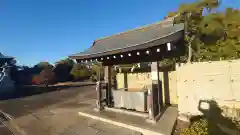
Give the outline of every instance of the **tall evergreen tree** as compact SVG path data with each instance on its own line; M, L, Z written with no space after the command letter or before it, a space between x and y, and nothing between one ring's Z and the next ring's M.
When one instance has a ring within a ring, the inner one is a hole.
M169 12L168 17L179 15L175 19L175 23L185 23L185 43L188 48L188 53L185 57L185 61L189 62L193 61L206 60L234 59L235 59L240 57L240 9L225 8L227 9L224 11L213 12L213 10L217 8L220 4L220 0L200 0L193 3L189 3L180 5L180 6L176 12Z

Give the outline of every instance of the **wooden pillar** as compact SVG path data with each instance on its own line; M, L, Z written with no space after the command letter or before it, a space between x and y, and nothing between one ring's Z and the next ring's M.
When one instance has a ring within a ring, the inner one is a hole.
M106 99L107 103L106 101L108 107L112 107L112 79L111 70L111 66L105 66L105 76L104 80L105 78L106 88Z
M158 82L157 86L158 88L157 89L158 99L157 104L158 102L158 114L156 115L160 115L163 109L163 90L162 86L163 82L163 78L160 78L159 75L159 69L158 67L157 69L158 77L157 84ZM159 63L158 66L159 67Z
M123 74L124 78L124 90L127 91L128 89L128 76L127 78L128 74L129 73L124 72Z
M152 123L156 123L156 117L160 112L161 107L159 102L161 102L162 98L162 96L159 96L161 92L161 89L159 83L160 85L159 80L159 69L158 71L159 63L157 62L152 62L151 67L152 84L150 89L148 91L148 100L149 106L148 104L149 108L149 119L147 119L147 121Z
M98 73L97 74L96 90L97 94L96 107L94 110L97 111L101 111L103 109L102 100L102 92L101 88L102 90L101 83L101 76L102 64L100 64L100 68Z

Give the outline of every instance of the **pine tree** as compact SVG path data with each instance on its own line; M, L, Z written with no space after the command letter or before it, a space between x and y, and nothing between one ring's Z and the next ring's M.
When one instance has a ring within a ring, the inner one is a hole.
M187 52L186 57L184 60L189 62L202 60L205 61L211 60L230 59L236 59L240 57L240 9L225 8L227 9L224 11L213 12L213 10L219 6L220 4L219 0L200 0L193 3L189 3L180 5L180 6L176 12L169 12L168 16L170 17L179 14L179 16L175 18L175 23L185 23L185 43L188 49Z

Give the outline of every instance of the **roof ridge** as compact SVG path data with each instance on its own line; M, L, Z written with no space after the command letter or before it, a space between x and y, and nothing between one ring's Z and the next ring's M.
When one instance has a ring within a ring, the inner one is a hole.
M139 27L135 28L122 32L108 36L103 37L95 40L94 42L96 42L100 40L101 40L115 36L117 36L130 32L139 30L150 27L155 26L159 24L160 24L170 21L174 21L174 19L176 16L172 17L170 17L161 21L156 22L154 23Z

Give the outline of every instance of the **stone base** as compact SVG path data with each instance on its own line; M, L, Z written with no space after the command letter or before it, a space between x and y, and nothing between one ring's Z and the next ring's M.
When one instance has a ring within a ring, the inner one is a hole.
M99 108L94 108L93 110L96 112L100 112L102 110Z
M146 119L146 122L154 124L158 123L157 122L156 120L151 119L147 118L149 119Z
M148 118L148 114L146 113L132 111L118 108L114 108L104 107L104 110L113 112L125 114L134 116L138 116L144 118Z
M180 114L178 115L178 119L185 122L190 123L190 117L188 115Z
M95 107L93 110L96 112L99 112L103 110L103 108L99 108Z

